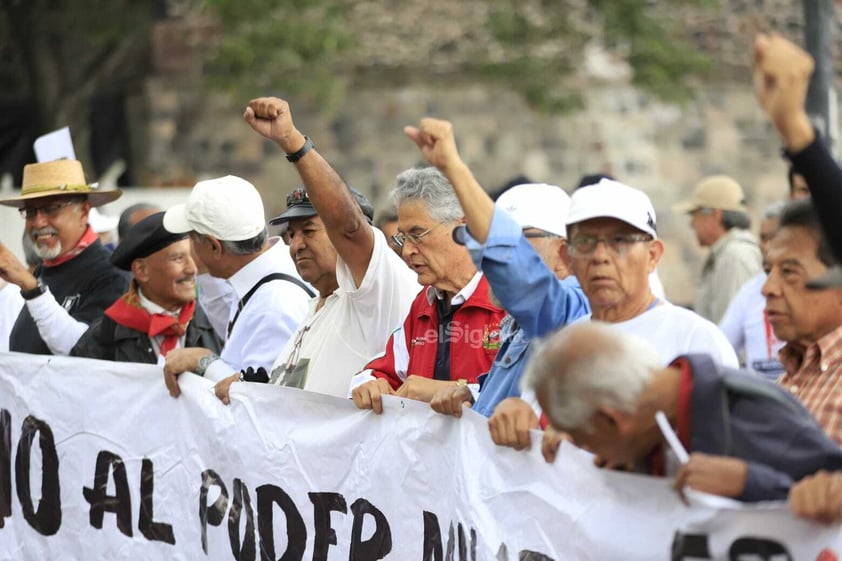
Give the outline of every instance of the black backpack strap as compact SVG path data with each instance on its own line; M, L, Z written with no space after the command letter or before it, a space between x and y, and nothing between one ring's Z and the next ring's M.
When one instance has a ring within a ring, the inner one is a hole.
M297 278L281 272L275 272L267 275L260 279L244 296L239 302L236 314L229 324L227 331L227 336L230 337L233 327L237 320L242 310L253 295L262 285L268 282L276 280L284 280L293 283L301 288L312 298L315 294L304 282Z

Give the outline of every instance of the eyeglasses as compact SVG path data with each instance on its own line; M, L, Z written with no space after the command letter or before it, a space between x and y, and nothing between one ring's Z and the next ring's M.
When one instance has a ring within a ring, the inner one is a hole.
M418 234L406 233L398 232L391 237L392 242L399 248L402 248L407 240L414 245L420 245L423 238L444 222L440 222L425 231Z
M39 207L23 207L18 209L21 217L25 219L32 219L36 217L39 212L46 217L54 217L61 209L78 203L79 201L74 200L70 201L59 202Z
M600 242L604 242L607 249L617 256L625 256L633 244L652 241L652 236L647 234L639 233L629 233L627 234L618 234L608 237L601 237L590 235L578 235L571 238L568 243L569 247L568 252L575 257L587 256L593 253Z

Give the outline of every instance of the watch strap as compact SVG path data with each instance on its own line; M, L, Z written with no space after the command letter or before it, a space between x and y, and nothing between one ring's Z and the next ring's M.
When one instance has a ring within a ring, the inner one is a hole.
M209 354L201 357L198 362L195 373L203 377L205 373L210 364L220 358L217 354Z
M19 293L24 300L31 300L45 293L46 289L45 285L42 283L41 279L37 279L36 287L28 290L23 290Z
M304 135L305 142L301 149L293 153L286 153L286 159L290 162L295 163L311 150L315 148L315 146L311 139L306 135Z

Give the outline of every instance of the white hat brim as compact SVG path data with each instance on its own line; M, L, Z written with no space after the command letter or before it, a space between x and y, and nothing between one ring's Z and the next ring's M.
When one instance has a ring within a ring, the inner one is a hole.
M190 232L194 230L193 226L188 222L186 215L186 204L180 204L172 207L165 212L163 219L163 226L169 232L178 234Z

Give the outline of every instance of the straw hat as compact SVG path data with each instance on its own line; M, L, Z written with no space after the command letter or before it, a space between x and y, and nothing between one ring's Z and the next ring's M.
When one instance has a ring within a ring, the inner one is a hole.
M49 162L32 164L24 166L22 187L20 195L9 199L0 200L0 204L12 207L21 208L30 200L52 196L86 196L92 207L98 207L115 200L123 194L120 190L98 190L96 185L91 185L86 183L82 166L78 160L57 160Z

